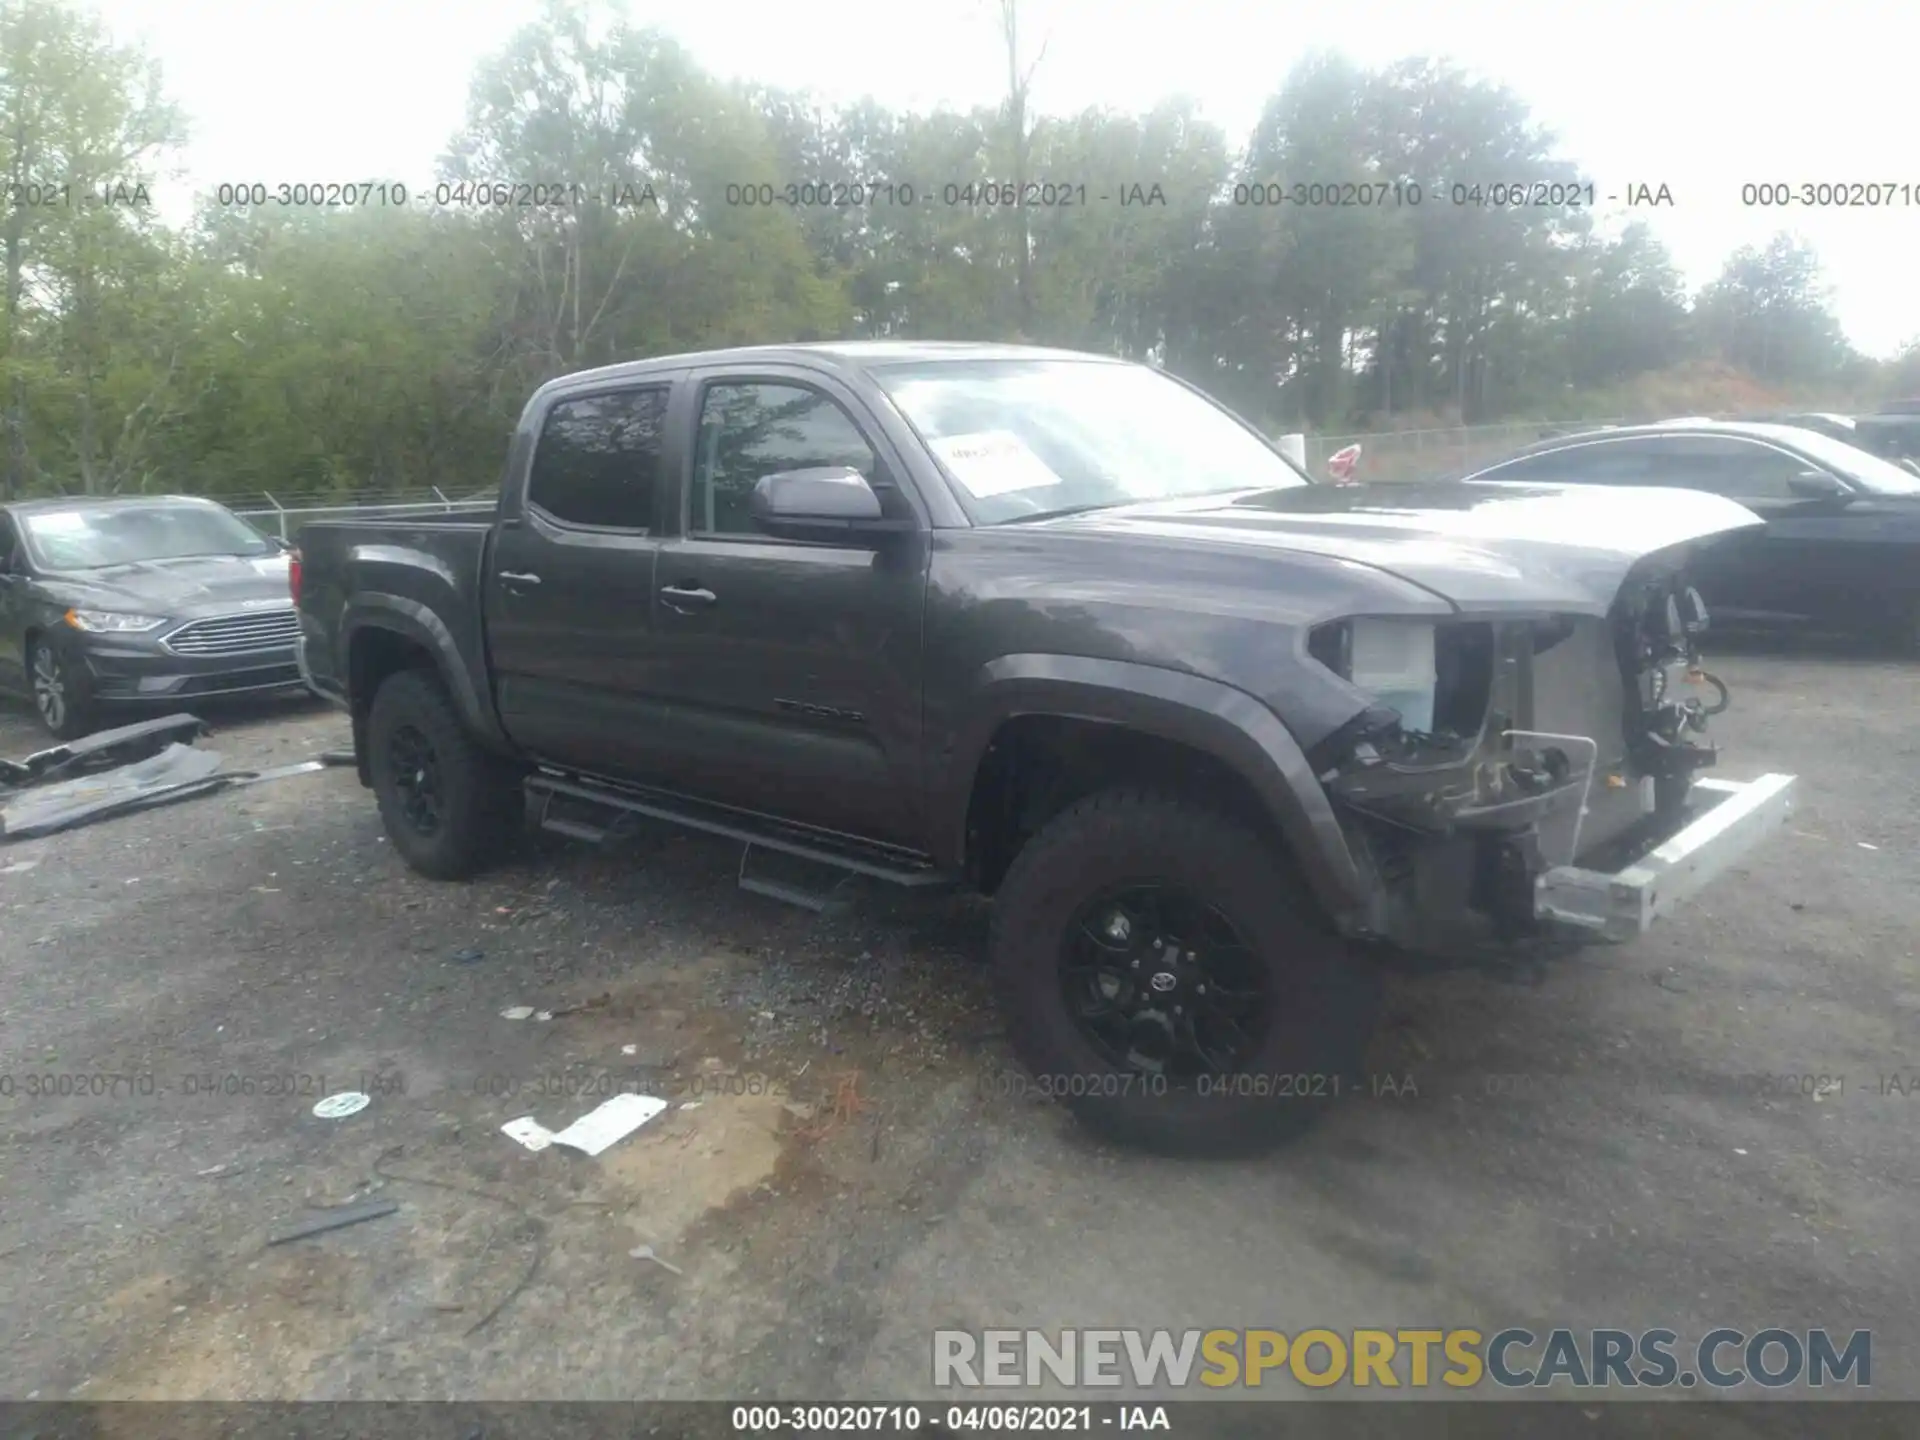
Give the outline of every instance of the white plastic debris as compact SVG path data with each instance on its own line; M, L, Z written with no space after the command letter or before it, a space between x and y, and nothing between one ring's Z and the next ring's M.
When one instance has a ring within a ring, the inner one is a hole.
M0 866L0 875L23 873L33 870L40 862L36 859L31 859L11 862L4 866Z
M579 1150L590 1156L598 1155L668 1108L666 1101L655 1097L628 1092L615 1095L561 1131L552 1134L552 1143Z
M515 1021L529 1019L535 1014L533 1007L529 1006L520 1005L509 1007L501 1012L501 1018Z
M667 1109L669 1103L656 1097L622 1092L612 1097L562 1130L550 1132L532 1116L521 1117L501 1125L502 1132L532 1151L540 1151L555 1145L562 1145L590 1156L597 1156Z
M541 1010L533 1014L533 1019L537 1022L542 1022L551 1021L554 1017L553 1012Z
M1871 851L1877 851L1879 846L1866 842L1856 842L1859 848Z
M628 1056L633 1056L638 1054L638 1044L626 1044L621 1047L621 1054Z
M649 1261L676 1275L685 1274L680 1268L658 1256L650 1245L641 1245L629 1251L630 1258Z
M1746 1156L1749 1152L1745 1149L1735 1147L1734 1153L1739 1156Z
M529 1115L509 1121L501 1126L502 1132L535 1153L545 1149L553 1142L553 1134Z
M315 1104L312 1112L316 1117L324 1119L340 1119L358 1113L370 1104L370 1096L361 1092L342 1092L323 1099Z

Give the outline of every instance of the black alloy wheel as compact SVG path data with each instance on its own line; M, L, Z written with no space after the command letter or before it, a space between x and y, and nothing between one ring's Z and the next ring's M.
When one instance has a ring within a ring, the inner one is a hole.
M1064 998L1090 1045L1114 1066L1175 1080L1225 1077L1243 1069L1261 1049L1275 997L1264 970L1229 919L1182 886L1148 883L1122 887L1089 901L1076 914L1062 943L1060 961Z
M1144 787L1120 786L1087 796L1056 815L1022 845L993 899L992 966L1012 1050L1030 1073L1032 1091L1061 1101L1092 1129L1111 1139L1166 1154L1249 1154L1298 1135L1359 1084L1360 1063L1379 1008L1378 968L1327 926L1278 836L1203 799Z
M414 726L401 724L388 738L388 763L401 813L411 827L424 837L437 834L443 821L439 760L427 736Z
M434 879L466 879L499 857L524 819L522 774L511 762L484 748L472 733L439 677L427 670L407 670L386 677L375 694L366 720L365 741L370 777L390 842L411 868Z

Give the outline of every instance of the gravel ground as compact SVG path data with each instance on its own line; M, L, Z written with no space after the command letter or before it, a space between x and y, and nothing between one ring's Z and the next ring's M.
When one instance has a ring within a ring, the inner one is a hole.
M1918 1399L1914 1117L1920 1116L1917 667L1805 648L1741 653L1721 664L1736 705L1719 723L1730 776L1797 771L1806 793L1788 834L1642 943L1394 979L1367 1093L1299 1145L1252 1164L1162 1162L1096 1146L1051 1105L1015 1094L982 974L985 916L977 902L864 889L846 914L824 919L737 891L729 846L662 828L604 852L537 839L482 883L434 885L400 866L351 770L298 775L0 850L0 1292L10 1299L0 1398L530 1399L932 1397L929 1331L944 1326L1671 1328L1690 1339L1716 1326L1873 1328L1875 1395ZM278 764L346 743L344 719L303 702L219 713L208 741L238 768ZM600 1158L522 1150L497 1128L523 1114L556 1128L620 1089L665 1096L675 1107ZM265 1243L324 1204L396 1200L397 1214L291 1245ZM313 1102L342 1089L374 1097L360 1115L324 1122ZM0 716L0 754L40 747L23 715ZM1828 1076L1827 1094L1752 1077ZM678 1270L629 1258L644 1243Z

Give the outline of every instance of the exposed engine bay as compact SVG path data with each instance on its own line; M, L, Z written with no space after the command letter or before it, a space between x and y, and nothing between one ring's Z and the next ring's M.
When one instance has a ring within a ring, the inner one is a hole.
M1535 878L1553 866L1604 865L1610 855L1657 842L1686 823L1693 777L1718 759L1707 726L1728 704L1727 687L1703 668L1700 641L1708 626L1707 609L1670 553L1636 565L1607 617L1561 614L1443 621L1355 618L1320 626L1309 637L1310 654L1379 702L1324 741L1311 757L1357 853L1381 881L1368 931L1415 947L1493 935L1511 937L1535 929Z

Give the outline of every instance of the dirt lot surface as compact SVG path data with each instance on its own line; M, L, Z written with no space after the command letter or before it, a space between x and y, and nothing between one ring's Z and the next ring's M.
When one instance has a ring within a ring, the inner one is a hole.
M1051 1104L1017 1093L981 972L986 918L977 902L864 890L850 913L824 919L737 891L733 849L663 828L608 851L540 840L483 883L436 885L403 869L350 769L295 776L0 850L0 1293L9 1299L0 1398L931 1398L930 1331L941 1326L1671 1328L1690 1340L1716 1326L1873 1328L1875 1394L1917 1399L1920 1067L1920 666L1799 649L1725 659L1736 706L1718 725L1734 778L1781 768L1804 777L1803 810L1757 861L1642 943L1465 971L1397 975L1370 1067L1377 1081L1301 1144L1255 1163L1176 1164L1098 1147ZM211 746L238 768L285 762L346 742L342 718L302 703L218 715ZM521 1115L557 1128L620 1089L663 1096L675 1107L600 1157L524 1150L498 1128ZM398 1213L313 1239L266 1245L322 1205L397 1200ZM314 1101L345 1089L373 1096L359 1115L322 1121ZM6 715L0 754L39 748L23 715ZM629 1257L643 1243L677 1270Z

